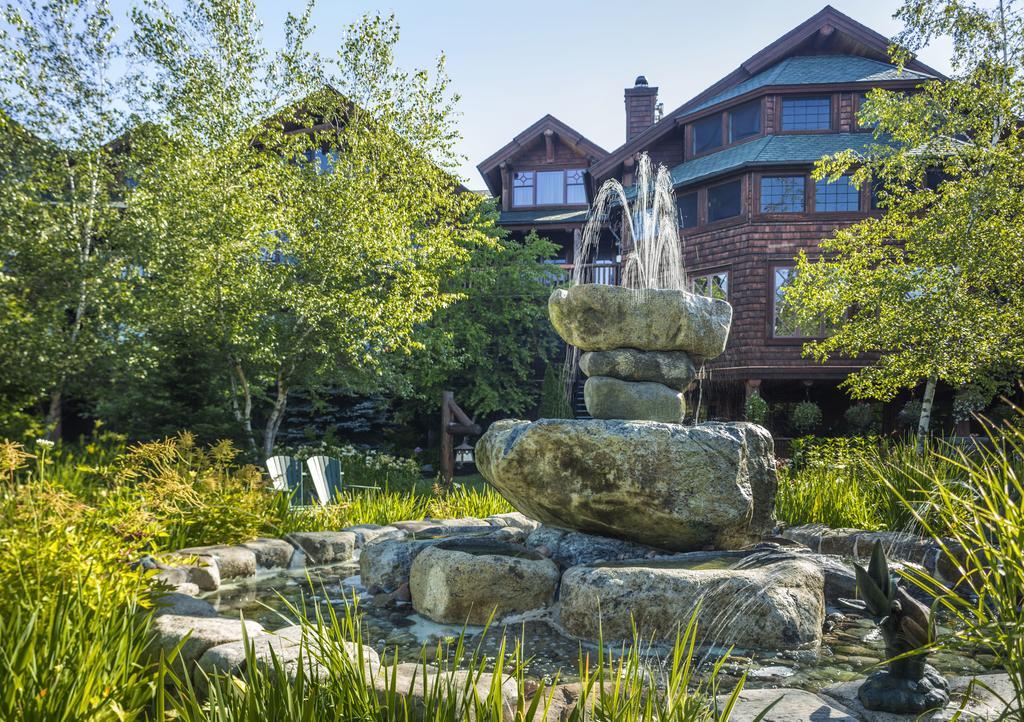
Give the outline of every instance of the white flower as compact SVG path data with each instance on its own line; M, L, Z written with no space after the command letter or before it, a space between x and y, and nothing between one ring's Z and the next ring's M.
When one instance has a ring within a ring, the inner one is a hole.
M41 438L35 439L35 444L38 446L48 450L54 448L55 442L51 440Z

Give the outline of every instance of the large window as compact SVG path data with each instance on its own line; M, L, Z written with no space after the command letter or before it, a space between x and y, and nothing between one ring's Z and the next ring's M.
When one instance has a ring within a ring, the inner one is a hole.
M537 184L536 205L559 205L564 204L565 200L564 191L564 171L542 171L537 173Z
M729 141L734 142L757 135L761 132L761 104L760 99L737 107L729 112Z
M708 223L740 215L742 207L741 198L742 180L735 180L721 185L709 187L707 191L708 199Z
M760 192L760 212L765 213L782 213L803 212L805 208L804 196L805 192L805 178L801 176L779 176L769 177L761 177Z
M791 304L786 297L786 291L796 274L796 269L792 267L780 267L773 268L774 289L773 308L773 336L781 338L792 338L809 337L817 334L809 333L798 324L796 314Z
M721 146L723 142L722 133L722 119L720 114L715 115L695 122L692 127L693 153L698 154L712 150Z
M585 171L581 169L569 169L567 170L519 171L513 173L513 206L586 205L586 198L584 179Z
M691 283L692 293L717 299L728 300L729 276L728 271L721 271L715 273L700 275L691 278Z
M829 96L810 98L782 98L782 113L781 130L786 131L813 130L826 130L831 128L831 101Z
M529 206L534 205L534 196L535 174L531 171L518 171L513 174L513 206Z
M828 178L817 181L815 185L815 211L820 212L858 211L860 207L860 192L853 184L850 176L845 175L830 183Z
M695 191L679 196L677 202L680 220L680 226L685 229L694 227L698 225L698 193Z

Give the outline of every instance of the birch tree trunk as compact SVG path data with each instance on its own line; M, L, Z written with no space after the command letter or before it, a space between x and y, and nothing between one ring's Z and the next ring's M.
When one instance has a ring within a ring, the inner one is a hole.
M916 446L918 455L923 455L924 451L925 440L929 433L933 405L937 381L936 377L933 375L928 377L921 406L921 410L917 432L917 439Z

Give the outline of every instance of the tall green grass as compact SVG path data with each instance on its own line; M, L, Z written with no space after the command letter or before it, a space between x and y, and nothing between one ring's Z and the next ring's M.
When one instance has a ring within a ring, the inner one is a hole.
M989 444L970 451L950 449L916 462L905 460L898 465L884 463L875 468L879 477L909 484L909 491L896 483L888 483L888 491L901 501L923 531L938 541L954 578L943 580L910 567L903 572L906 577L936 599L936 605L949 613L955 621L950 631L939 637L937 645L968 651L986 649L1008 673L1015 697L1004 701L1008 706L1007 719L1024 719L1024 465L1024 431L1019 424L988 428ZM954 481L935 473L936 468L955 469ZM1018 408L1019 421L1024 417Z

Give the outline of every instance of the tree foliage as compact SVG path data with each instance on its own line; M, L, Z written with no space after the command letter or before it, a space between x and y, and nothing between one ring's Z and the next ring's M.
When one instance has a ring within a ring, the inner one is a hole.
M1008 363L1019 367L1024 357L1024 339L1019 332L1024 316L1024 182L1024 153L1020 112L1024 105L1024 26L1020 14L1000 2L993 10L958 0L907 0L896 15L907 25L893 47L893 58L902 66L913 52L940 35L953 37L952 78L925 82L916 93L872 90L861 112L861 122L874 125L878 142L863 152L846 151L822 160L814 171L817 179L851 173L856 185L873 184L881 213L841 230L821 243L821 258L800 257L797 276L786 296L806 322L824 320L833 331L827 338L807 344L806 352L821 361L836 355L855 357L878 353L877 362L848 377L845 383L854 397L889 400L900 390L927 380L926 403L938 380L958 386L976 379L992 366ZM927 402L921 424L927 427Z

